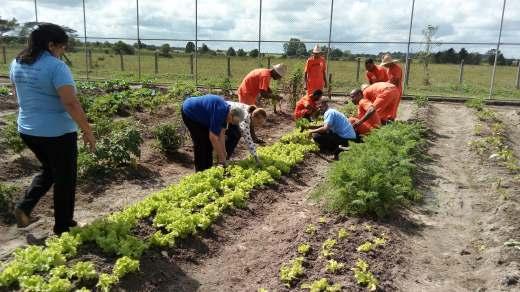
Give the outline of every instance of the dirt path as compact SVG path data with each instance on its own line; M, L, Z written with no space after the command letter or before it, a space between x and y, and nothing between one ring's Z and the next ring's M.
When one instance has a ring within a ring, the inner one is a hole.
M425 194L425 204L411 215L418 227L413 234L408 234L409 243L413 255L410 259L409 270L405 278L398 280L401 291L501 291L513 291L513 287L503 285L504 279L515 275L515 263L503 253L503 241L506 235L502 235L504 214L497 214L503 205L496 193L490 187L496 178L505 175L500 169L489 165L482 165L478 156L471 151L467 143L475 139L473 135L475 120L473 112L463 105L437 103L432 105L432 123L435 138L429 152L433 160L429 170L433 177L432 185ZM518 203L512 207L518 210Z

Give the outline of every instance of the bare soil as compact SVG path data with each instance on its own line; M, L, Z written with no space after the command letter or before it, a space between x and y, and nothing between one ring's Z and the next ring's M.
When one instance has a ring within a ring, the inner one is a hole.
M404 233L406 245L411 251L412 255L406 262L407 271L398 281L399 290L406 291L519 291L518 281L520 276L520 251L503 245L509 238L516 239L520 236L520 225L518 219L520 212L520 189L508 171L490 162L481 160L470 148L468 143L475 139L473 133L476 120L473 111L463 105L438 103L432 105L430 125L433 131L432 143L429 154L433 160L426 170L428 174L423 177L424 205L413 208L408 214L413 225ZM499 178L508 195L506 200L495 185Z

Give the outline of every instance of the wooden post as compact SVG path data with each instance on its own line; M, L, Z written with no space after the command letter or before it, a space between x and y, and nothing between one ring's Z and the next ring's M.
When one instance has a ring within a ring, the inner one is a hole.
M464 66L464 59L461 59L460 67L459 76L459 83L461 86L463 82Z
M93 69L92 60L92 51L90 48L88 51L88 62L90 70L92 67Z
M194 58L193 54L190 54L190 74L193 75L194 73Z
M159 70L158 65L158 53L159 52L155 51L154 56L154 74L158 74Z
M120 55L120 67L121 71L125 71L124 66L123 54L122 53L118 54Z
M516 83L516 89L520 89L520 59L516 61L518 62L517 66L517 70Z
M7 64L6 51L6 47L4 46L2 46L2 52L3 60L3 64Z
M267 69L270 69L271 67L271 58L269 55L267 58Z
M331 100L332 98L332 85L331 87L332 79L332 73L329 73L328 80L328 96Z
M408 58L407 60L408 62L408 66L406 66L406 69L405 82L407 88L409 83L410 70L412 62L412 58Z
M359 56L357 59L357 65L356 78L356 82L359 82L360 75L360 71L361 59Z
M228 55L227 60L227 77L230 78L231 78L231 59Z

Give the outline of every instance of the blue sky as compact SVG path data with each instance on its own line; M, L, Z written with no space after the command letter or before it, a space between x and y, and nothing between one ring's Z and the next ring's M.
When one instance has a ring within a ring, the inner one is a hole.
M422 41L421 29L427 24L438 25L439 29L435 39L441 42L497 42L502 0L416 0L415 18L412 33L412 41ZM332 33L332 41L407 41L411 0L335 0ZM311 47L318 41L322 43L327 41L329 29L330 0L263 0L262 17L262 40L284 41L293 36L309 42L306 46ZM198 0L198 29L199 39L253 41L258 39L259 0ZM140 0L141 38L156 38L193 39L195 35L195 0ZM132 0L86 0L87 33L88 37L109 37L136 38L136 2ZM82 0L38 0L39 21L48 21L68 26L78 30L78 35L83 36ZM507 43L520 42L520 0L508 0L505 16L502 41ZM16 17L21 22L34 20L34 2L30 0L2 0L0 14L2 18ZM406 45L340 44L334 46L355 52L394 51L406 51ZM251 49L257 47L257 43L228 43L207 41L210 47L226 48L230 46ZM262 51L277 52L282 51L282 43L262 43ZM520 46L504 46L501 50L508 56L520 57ZM492 45L473 46L463 45L471 51L487 51ZM450 47L461 48L460 44L435 47L443 50ZM170 42L171 45L183 46L185 42ZM413 45L412 51L421 50L421 45ZM148 43L163 43L163 41L144 41Z

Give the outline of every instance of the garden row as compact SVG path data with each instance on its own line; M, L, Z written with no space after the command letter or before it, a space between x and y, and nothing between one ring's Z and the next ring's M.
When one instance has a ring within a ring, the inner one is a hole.
M293 166L302 161L306 153L317 150L315 146L305 133L295 133L284 137L278 142L270 146L259 148L259 153L262 164L258 167L253 159L246 159L226 168L215 167L206 171L187 176L177 184L152 194L142 201L106 218L99 219L84 227L75 229L58 237L53 236L46 240L45 246L29 246L15 251L11 260L3 265L0 274L0 287L20 288L26 291L69 291L74 288L91 289L95 286L102 291L107 291L127 273L137 270L139 265L138 259L150 248L160 248L173 247L177 241L207 228L228 208L244 206L250 191L255 187L272 183L283 174L289 172ZM84 246L93 246L108 259L117 257L111 272L101 272L96 269L95 263L88 261L82 251ZM151 231L144 235L139 232L144 225Z

